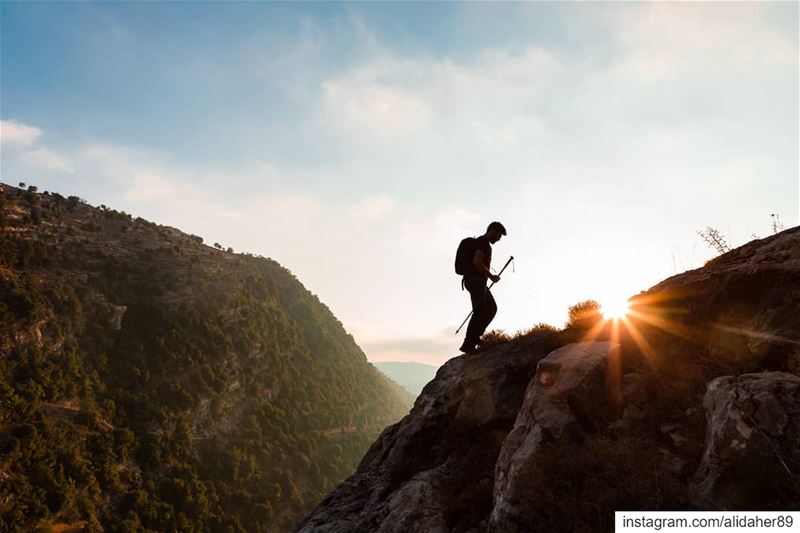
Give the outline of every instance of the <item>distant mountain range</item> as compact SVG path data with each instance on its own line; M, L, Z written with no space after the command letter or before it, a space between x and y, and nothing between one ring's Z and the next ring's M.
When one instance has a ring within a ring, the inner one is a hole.
M426 364L414 362L376 362L372 364L391 379L402 386L415 396L419 395L425 385L434 378L438 367Z
M95 208L76 196L65 197L28 187L0 184L0 531L286 531L356 467L370 443L387 426L401 419L409 410L413 397L375 369L333 313L289 271L271 259L205 245L201 238L102 206Z

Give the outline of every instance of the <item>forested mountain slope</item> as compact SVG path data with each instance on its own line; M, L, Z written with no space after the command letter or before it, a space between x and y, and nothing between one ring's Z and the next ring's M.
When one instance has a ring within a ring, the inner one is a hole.
M409 409L411 396L376 370L333 314L288 271L273 260L206 246L200 238L104 207L90 207L83 200L0 184L0 507L0 530L19 531L64 524L105 531L278 531L293 525L332 487L352 472L366 449L384 427L400 419Z

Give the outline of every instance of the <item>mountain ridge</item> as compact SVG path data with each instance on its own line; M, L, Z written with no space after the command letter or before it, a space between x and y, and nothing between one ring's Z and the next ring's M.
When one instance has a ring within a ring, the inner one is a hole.
M105 207L90 207L82 199L1 184L0 203L0 403L4 407L0 421L2 529L15 531L57 524L84 522L88 531L117 530L228 529L234 531L269 531L288 528L340 478L352 471L372 438L407 411L412 397L377 371L328 307L306 289L292 273L271 259L204 246L201 238Z

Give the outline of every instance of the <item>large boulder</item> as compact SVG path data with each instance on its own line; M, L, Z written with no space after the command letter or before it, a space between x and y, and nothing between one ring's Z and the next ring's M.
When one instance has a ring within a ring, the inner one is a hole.
M296 529L302 532L358 532L463 531L480 528L491 510L493 480L495 463L504 440L512 428L529 382L533 379L538 361L553 347L510 343L473 354L453 358L440 368L434 380L426 385L408 416L383 432L364 457L355 474L346 480L327 496Z
M567 345L553 352L539 362L535 378L529 386L513 428L503 445L495 471L494 504L489 523L490 531L527 531L530 526L525 520L529 500L538 497L531 485L537 457L543 445L579 441L618 418L622 412L621 375L619 361L619 344L611 342L582 342Z
M797 498L800 491L800 376L781 372L765 372L737 376L724 376L709 382L703 404L706 412L707 430L704 455L697 473L694 492L699 508L738 509L766 509L780 501L780 509L785 509L787 499Z

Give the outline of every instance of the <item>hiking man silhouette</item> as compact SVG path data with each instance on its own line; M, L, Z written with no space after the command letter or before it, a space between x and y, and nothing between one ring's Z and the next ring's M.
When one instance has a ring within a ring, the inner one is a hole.
M489 224L485 234L474 240L475 251L472 258L472 262L462 280L462 284L469 292L473 310L473 314L468 325L464 342L459 350L466 353L472 353L476 351L476 345L480 344L480 338L496 314L497 310L496 302L487 286L487 280L491 279L495 283L500 282L500 277L493 274L490 269L492 253L492 245L501 239L501 237L507 234L504 226L496 221Z

